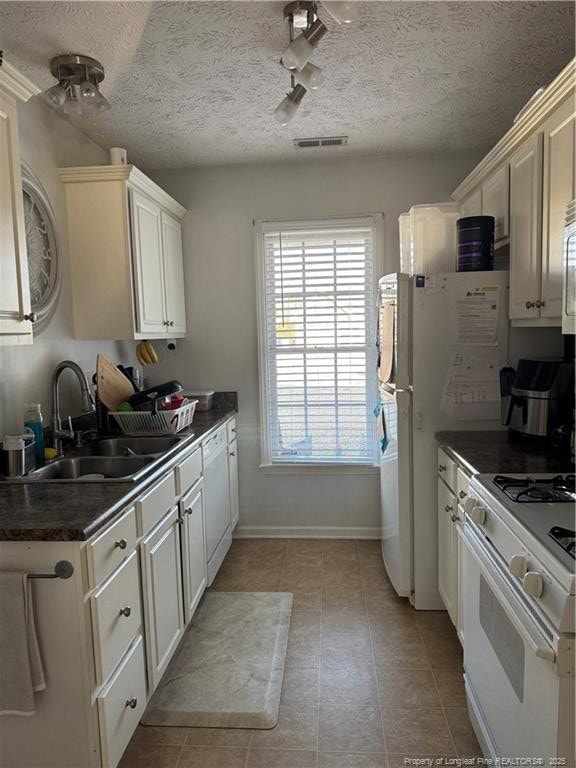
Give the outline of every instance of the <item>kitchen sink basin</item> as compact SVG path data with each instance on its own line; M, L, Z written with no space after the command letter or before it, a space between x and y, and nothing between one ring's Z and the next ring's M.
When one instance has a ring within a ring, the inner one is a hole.
M60 458L20 478L15 478L9 482L103 482L116 481L133 482L140 478L157 459L153 457L137 456L126 457L114 456L82 456L71 458Z
M164 453L181 441L178 437L162 436L152 437L124 437L95 440L77 451L77 455L111 457L142 456Z

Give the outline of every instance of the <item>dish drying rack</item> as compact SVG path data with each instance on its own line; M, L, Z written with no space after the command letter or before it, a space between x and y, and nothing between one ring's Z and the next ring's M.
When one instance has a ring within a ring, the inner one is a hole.
M192 400L179 408L171 410L141 411L112 411L108 414L112 416L124 434L131 436L151 436L175 434L184 429L192 423L198 400Z

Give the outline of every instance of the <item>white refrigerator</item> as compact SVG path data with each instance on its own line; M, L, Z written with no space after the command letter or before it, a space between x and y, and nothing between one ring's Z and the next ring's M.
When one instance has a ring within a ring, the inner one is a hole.
M417 609L445 609L438 591L437 477L437 447L435 433L444 430L496 429L500 426L499 371L506 363L508 321L506 317L508 273L491 271L441 274L424 276L397 273L380 278L378 295L378 380L381 409L379 415L382 546L382 556L390 579L397 593L410 598Z

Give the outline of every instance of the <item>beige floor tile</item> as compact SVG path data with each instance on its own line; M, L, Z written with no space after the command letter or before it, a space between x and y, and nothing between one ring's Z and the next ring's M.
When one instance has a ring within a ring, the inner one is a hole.
M286 552L286 558L287 562L293 562L301 558L315 558L322 559L323 551L323 541L311 539L291 539L287 541Z
M389 709L384 706L382 712L388 752L399 754L454 754L454 747L451 735L442 709Z
M247 768L316 768L316 750L310 750L251 749L248 758Z
M178 768L244 768L246 763L248 749L204 746L192 746L184 748L178 764Z
M259 574L255 573L246 573L241 580L241 591L250 592L275 592L280 591L280 585L281 581L280 572L276 575L268 573Z
M346 608L359 606L364 604L364 594L362 589L359 587L350 589L323 589L322 594L322 610L330 611L339 608Z
M296 592L311 592L320 591L322 584L322 573L320 564L311 566L307 564L300 567L292 567L283 569L281 581L281 589L285 591Z
M323 594L333 592L340 594L343 592L354 592L358 593L363 591L363 584L361 574L359 570L349 571L345 571L338 569L328 570L325 567L322 572L322 586Z
M182 749L181 746L140 744L130 743L127 748L117 768L176 768Z
M455 632L451 634L442 635L424 634L424 641L432 669L443 669L462 670L463 662L463 656L462 647Z
M385 753L357 753L335 752L320 752L318 756L318 768L386 768L387 764Z
M372 539L374 540L364 539L366 540L357 540L356 543L357 552L361 560L373 559L380 563L382 562L381 540Z
M466 707L466 698L464 684L463 674L462 670L442 669L435 669L433 672L440 695L441 700L444 707Z
M378 667L377 672L378 684L382 706L390 708L425 707L441 707L441 702L431 670L419 669L406 669L386 668Z
M415 617L423 635L430 634L437 636L440 634L446 634L451 635L456 631L451 621L447 611L415 611Z
M185 727L172 727L168 726L164 727L147 726L139 725L133 735L131 744L140 744L167 745L181 746L185 744L190 729Z
M312 667L317 667L320 659L320 612L303 610L292 613L288 644L287 661L287 666Z
M393 594L387 591L373 591L367 590L365 593L367 610L369 615L379 616L383 615L400 614L406 616L413 616L414 610L407 599L398 597L395 593Z
M283 749L316 749L318 729L318 706L310 704L295 707L288 704L280 706L279 721L275 728L268 730L254 730L251 747L256 748Z
M246 747L250 746L249 745L252 732L250 729L236 728L231 729L221 728L188 728L188 734L186 744L190 746Z
M281 704L287 704L298 705L304 703L308 703L317 704L319 700L319 671L318 667L303 668L299 667L290 667L284 670L281 698Z
M242 591L242 588L244 572L242 571L231 573L225 573L219 572L216 577L211 586L209 591L226 592L233 592Z
M342 631L346 632L351 631L369 630L368 617L365 609L363 605L351 606L347 608L337 608L327 609L322 612L321 622L322 626L322 634L328 634L334 632Z
M375 667L367 665L358 665L340 668L320 667L320 698L321 704L328 703L361 706L379 706Z
M430 669L430 664L424 644L419 640L405 640L401 638L386 638L372 637L372 644L375 660L377 666L387 667L392 666L397 668L410 669Z
M348 706L328 704L320 704L319 750L325 751L370 752L385 752L380 711L378 707Z
M325 563L331 561L338 560L351 561L355 561L359 560L357 551L356 542L353 540L324 540L323 545L323 557Z
M369 620L371 637L377 642L392 641L406 641L421 642L421 637L416 623L412 617L408 615L398 614L387 614L376 616L372 615Z
M482 754L481 750L468 715L467 707L461 708L450 708L445 710L450 730L452 734L458 754L462 756L478 756Z
M347 632L327 632L323 630L321 646L321 665L326 668L337 668L362 665L374 665L374 658L369 633L355 631Z
M300 591L295 592L291 590L293 594L293 615L298 612L303 611L316 610L320 610L322 605L321 596L321 589L316 590Z

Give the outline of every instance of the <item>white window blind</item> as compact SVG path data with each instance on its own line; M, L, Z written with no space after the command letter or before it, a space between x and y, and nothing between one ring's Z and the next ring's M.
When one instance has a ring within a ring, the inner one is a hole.
M375 338L374 273L375 230L379 216L342 221L285 224L262 223L260 231L260 339L264 463L342 463L373 464L375 456L375 430L372 412L374 401L374 342Z

